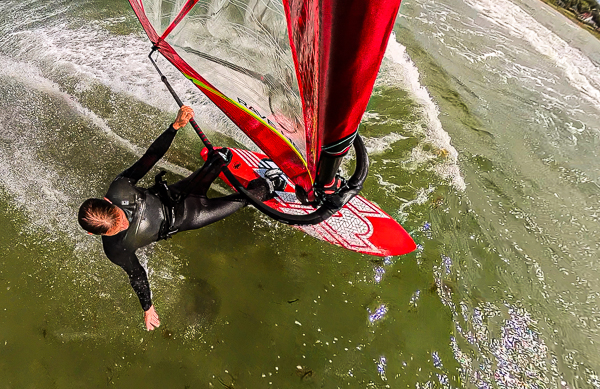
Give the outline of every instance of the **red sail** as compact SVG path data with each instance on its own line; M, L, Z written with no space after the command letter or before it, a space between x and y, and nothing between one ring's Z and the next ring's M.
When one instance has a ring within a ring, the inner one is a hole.
M288 30L298 78L304 114L308 145L307 150L313 154L308 157L309 169L314 173L323 147L335 144L345 139L351 139L358 127L371 95L373 87L400 4L400 0L283 0L288 22Z
M277 164L294 183L308 190L312 187L314 180L309 171L304 157L293 143L279 132L273 123L260 115L252 106L248 107L222 93L183 59L178 52L168 43L169 35L191 10L198 0L188 0L178 13L176 18L172 21L160 37L146 14L143 0L128 0L150 40L162 55L189 79L256 144L262 150Z
M178 8L173 1L129 0L150 40L166 58L191 80L298 185L309 193L314 185L320 154L343 155L348 149L366 108L400 4L400 0L283 0L284 13L276 2L252 3L228 1L212 2L186 1Z

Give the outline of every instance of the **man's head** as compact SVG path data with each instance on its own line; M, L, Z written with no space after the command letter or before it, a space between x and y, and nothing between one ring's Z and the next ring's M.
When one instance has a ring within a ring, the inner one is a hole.
M101 199L91 198L84 201L79 210L78 217L78 222L82 228L92 234L111 236L127 229L129 225L127 218L123 210L112 204L109 201Z

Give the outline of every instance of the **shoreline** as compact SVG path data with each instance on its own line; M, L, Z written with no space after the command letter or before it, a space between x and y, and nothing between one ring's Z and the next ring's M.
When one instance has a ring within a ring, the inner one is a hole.
M541 1L559 12L570 20L577 24L581 28L589 32L596 38L600 40L600 32L596 30L591 26L584 23L577 19L577 15L573 12L565 8L560 7L555 4L550 0L541 0Z

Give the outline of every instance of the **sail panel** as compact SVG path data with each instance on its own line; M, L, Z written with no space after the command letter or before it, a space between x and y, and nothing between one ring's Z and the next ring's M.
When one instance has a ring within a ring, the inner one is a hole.
M301 96L304 106L304 118L307 129L309 148L318 155L309 156L309 166L312 160L318 161L323 147L331 149L341 141L345 139L351 140L358 127L371 95L373 87L400 4L400 0L283 0L288 22L288 31L295 63Z
M298 185L311 193L321 153L334 156L344 155L351 144L368 102L400 4L400 0L129 0L150 39L169 60L190 79Z
M140 0L130 0L133 9L153 44L158 48L159 52L191 80L262 150L297 184L309 191L315 179L308 169L306 159L306 146L302 113L285 26L285 17L281 5L268 1L200 1L191 9L190 4L196 1ZM171 32L167 35L159 33L163 30Z

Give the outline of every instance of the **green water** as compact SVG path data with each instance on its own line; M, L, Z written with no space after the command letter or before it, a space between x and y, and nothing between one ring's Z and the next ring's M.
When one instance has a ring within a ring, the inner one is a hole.
M59 100L16 83L5 87L18 99L38 101L37 117L27 117L39 131L27 139L27 146L34 159L58 176L51 189L69 195L55 200L62 211L46 220L56 202L32 191L26 201L39 205L43 224L36 228L36 208L25 218L17 207L3 217L14 230L7 230L2 276L3 288L4 321L2 375L10 387L32 386L85 387L113 384L124 387L146 380L154 387L205 387L235 382L235 387L285 387L357 385L370 382L387 383L377 372L378 359L386 354L388 367L385 378L398 382L426 379L435 370L429 361L433 350L437 350L449 372L456 371L451 351L447 346L452 330L452 316L438 299L427 255L410 255L392 260L393 264L385 265L379 259L347 252L270 221L249 209L202 230L185 233L145 250L141 257L148 261L154 301L163 323L155 333L143 331L141 308L122 271L103 257L99 240L85 235L77 228L74 215L80 200L90 195L101 195L113 176L137 158L117 144ZM149 137L159 134L169 117L137 101L122 102L122 97L101 88L92 88L76 96L81 105L95 111L118 134L142 147ZM418 187L426 187L432 175L423 170L420 180L413 176L407 185L408 172L387 179L398 187L393 198L410 198ZM388 160L419 141L411 137L392 144L396 148L373 158L372 169L387 176ZM388 101L403 98L402 91L381 90L373 104L382 106L381 115L401 116ZM180 164L190 152L189 134L180 134L167 160ZM366 196L384 205L389 194L371 177L364 188ZM384 303L389 310L384 321L370 325L368 309L374 311ZM443 188L436 203L417 206L423 218L447 201ZM384 125L374 122L364 130L366 138L387 132ZM404 226L418 238L420 221L413 216ZM376 267L385 267L384 283L376 284L373 280ZM416 303L410 303L416 290L422 291ZM118 106L136 108L133 116ZM146 127L143 135L133 128ZM26 131L15 122L15 131ZM190 168L195 157L183 164ZM433 250L430 261L440 256ZM396 207L386 208L393 215Z
M511 62L469 67L456 59L470 54L460 39L461 26L478 33L468 6L405 1L395 30L429 94L425 98L409 86L410 72L387 57L360 130L370 151L371 171L362 193L399 221L420 246L416 253L384 259L348 252L271 221L249 208L201 230L183 233L142 250L138 255L148 268L154 303L163 323L155 332L144 331L142 311L123 271L105 259L99 239L84 234L76 223L76 212L83 198L103 195L114 176L133 163L174 118L176 107L145 60L148 48L128 5L123 1L65 2L48 3L33 0L0 4L0 186L0 221L4 227L0 249L0 388L148 387L155 388L412 388L457 387L598 388L599 359L596 348L598 321L596 275L598 187L592 155L597 141L594 107L580 102L578 92L557 81L555 87L574 110L565 109L558 97L549 110L543 82L556 67L549 59L532 85L501 82L518 78ZM190 128L180 132L165 159L170 183L198 166L200 143ZM199 121L216 145L246 145L220 116L185 89L184 98L194 101ZM481 33L469 46L484 51L493 46ZM487 26L491 38L508 45L503 29ZM503 56L531 49L521 41L513 41ZM425 23L445 14L445 23ZM462 25L449 16L466 15ZM221 184L211 194L218 195L226 189ZM151 184L154 169L143 183Z

